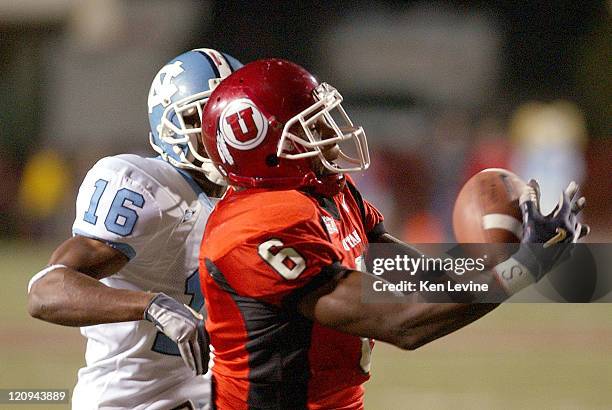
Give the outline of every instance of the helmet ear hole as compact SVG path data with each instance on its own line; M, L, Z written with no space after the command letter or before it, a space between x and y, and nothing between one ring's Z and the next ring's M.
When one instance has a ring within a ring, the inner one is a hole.
M270 167L275 167L279 165L279 159L277 155L275 154L271 154L266 157L266 164Z

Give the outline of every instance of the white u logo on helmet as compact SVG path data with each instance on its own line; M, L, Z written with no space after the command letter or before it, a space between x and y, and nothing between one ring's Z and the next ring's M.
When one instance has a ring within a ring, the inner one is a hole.
M225 141L232 147L239 150L250 150L260 145L265 138L268 124L266 119L253 102L248 99L243 98L232 102L225 108L220 117L220 122L219 127Z

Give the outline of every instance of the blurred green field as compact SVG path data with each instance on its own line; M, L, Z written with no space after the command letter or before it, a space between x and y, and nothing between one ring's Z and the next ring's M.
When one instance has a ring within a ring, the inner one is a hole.
M502 409L506 408L535 409L612 409L612 306L603 304L584 305L514 304L504 306L479 321L456 333L413 352L404 352L378 342L373 355L372 379L366 386L366 408L378 410L411 409ZM45 264L52 246L39 246L11 243L0 243L0 274L2 278L0 320L0 389L47 388L71 390L76 380L76 371L83 364L84 342L77 329L54 326L29 318L26 309L26 289L29 278ZM64 406L0 405L0 409L41 409L68 408Z

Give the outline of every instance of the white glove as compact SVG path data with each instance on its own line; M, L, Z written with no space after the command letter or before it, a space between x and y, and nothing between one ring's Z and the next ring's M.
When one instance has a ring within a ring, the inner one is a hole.
M173 341L177 343L181 355L186 365L190 368L195 371L196 375L206 374L209 354L209 345L208 336L204 327L204 317L189 307L168 296L163 293L158 293L150 302L144 314L144 319L153 323L156 327Z

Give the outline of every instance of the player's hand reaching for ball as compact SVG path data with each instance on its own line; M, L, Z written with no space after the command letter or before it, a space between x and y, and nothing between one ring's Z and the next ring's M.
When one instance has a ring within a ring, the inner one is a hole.
M569 256L568 244L574 243L589 233L589 225L578 223L577 216L586 204L585 198L578 196L578 185L572 181L561 195L560 201L550 214L542 215L540 208L540 189L538 183L534 180L530 180L523 190L519 201L523 222L523 232L520 249L512 257L496 266L497 277L504 288L509 295L513 294L532 283L537 282L555 266Z
M204 319L202 315L196 312L189 307L168 296L163 293L159 293L152 299L144 313L144 318L152 323L162 332L172 340L177 343L181 356L188 367L195 371L196 375L200 375L206 373L210 351L209 350L208 338L204 326Z
M543 243L545 248L557 243L574 243L589 233L589 227L578 222L577 216L586 204L585 198L577 196L578 186L573 180L561 195L559 202L551 213L545 216L540 213L540 187L536 180L531 179L527 184L520 197L520 206L523 218L523 232L522 243Z

